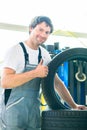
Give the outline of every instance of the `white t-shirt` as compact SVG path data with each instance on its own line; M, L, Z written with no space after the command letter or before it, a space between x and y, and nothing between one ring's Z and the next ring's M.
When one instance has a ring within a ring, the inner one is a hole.
M16 73L21 73L23 71L25 64L25 59L23 50L21 46L19 45L21 44L17 44L15 45L8 50L4 59L4 62L3 67L7 67L12 69L16 71ZM38 63L38 58L39 50L34 50L30 48L24 43L26 50L29 55L29 63L32 64L37 65ZM43 61L43 65L47 65L51 60L51 58L48 51L44 48L40 46L41 50L41 54Z

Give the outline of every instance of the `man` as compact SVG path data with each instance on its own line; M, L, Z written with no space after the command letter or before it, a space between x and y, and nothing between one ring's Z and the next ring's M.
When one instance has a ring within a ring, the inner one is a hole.
M31 22L29 26L29 38L25 41L12 47L8 52L6 55L4 62L3 72L1 80L1 84L2 86L5 90L4 94L4 98L2 116L2 130L40 130L40 112L39 108L40 104L38 98L39 97L40 83L41 79L47 76L49 72L47 65L51 60L49 53L44 48L39 45L41 45L46 41L49 36L53 31L53 26L51 21L49 17L43 16L36 16ZM85 106L79 105L74 102L69 92L64 85L60 79L56 76L55 79L55 85L56 89L60 95L72 108L77 109L85 109ZM9 91L9 96L8 94Z

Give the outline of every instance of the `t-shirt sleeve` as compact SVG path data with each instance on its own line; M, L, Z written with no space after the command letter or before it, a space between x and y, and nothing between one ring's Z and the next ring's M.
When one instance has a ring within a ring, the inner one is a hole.
M6 53L4 58L3 67L3 68L7 67L12 69L16 71L18 69L19 65L19 62L21 64L22 59L21 61L22 57L20 55L21 51L20 47L21 49L21 47L14 45L16 46L11 47Z

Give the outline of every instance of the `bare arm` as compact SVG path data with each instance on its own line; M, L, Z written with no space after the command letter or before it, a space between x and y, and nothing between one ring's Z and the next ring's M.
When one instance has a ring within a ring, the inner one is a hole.
M49 67L45 66L42 65L43 61L41 59L41 61L37 67L33 70L19 74L16 74L16 73L13 69L9 68L4 68L3 73L1 79L1 86L4 88L14 88L23 84L37 77L43 78L43 77L47 76L48 72L48 68Z
M76 105L73 99L68 90L65 86L63 82L62 82L60 78L59 80L59 78L56 74L55 79L55 88L58 92L60 96L61 96L63 100L67 102L70 106L74 108L75 106L76 108Z
M55 88L58 93L62 98L62 99L68 103L71 107L71 108L76 109L87 109L87 107L86 107L83 105L79 105L75 103L70 93L64 84L58 76L56 74L55 79Z

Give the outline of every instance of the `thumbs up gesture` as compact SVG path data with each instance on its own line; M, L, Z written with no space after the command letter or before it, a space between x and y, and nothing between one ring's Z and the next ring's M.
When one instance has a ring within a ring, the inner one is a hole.
M48 74L48 66L43 65L43 59L41 59L41 60L37 67L36 66L37 77L38 77L42 78L47 76Z

